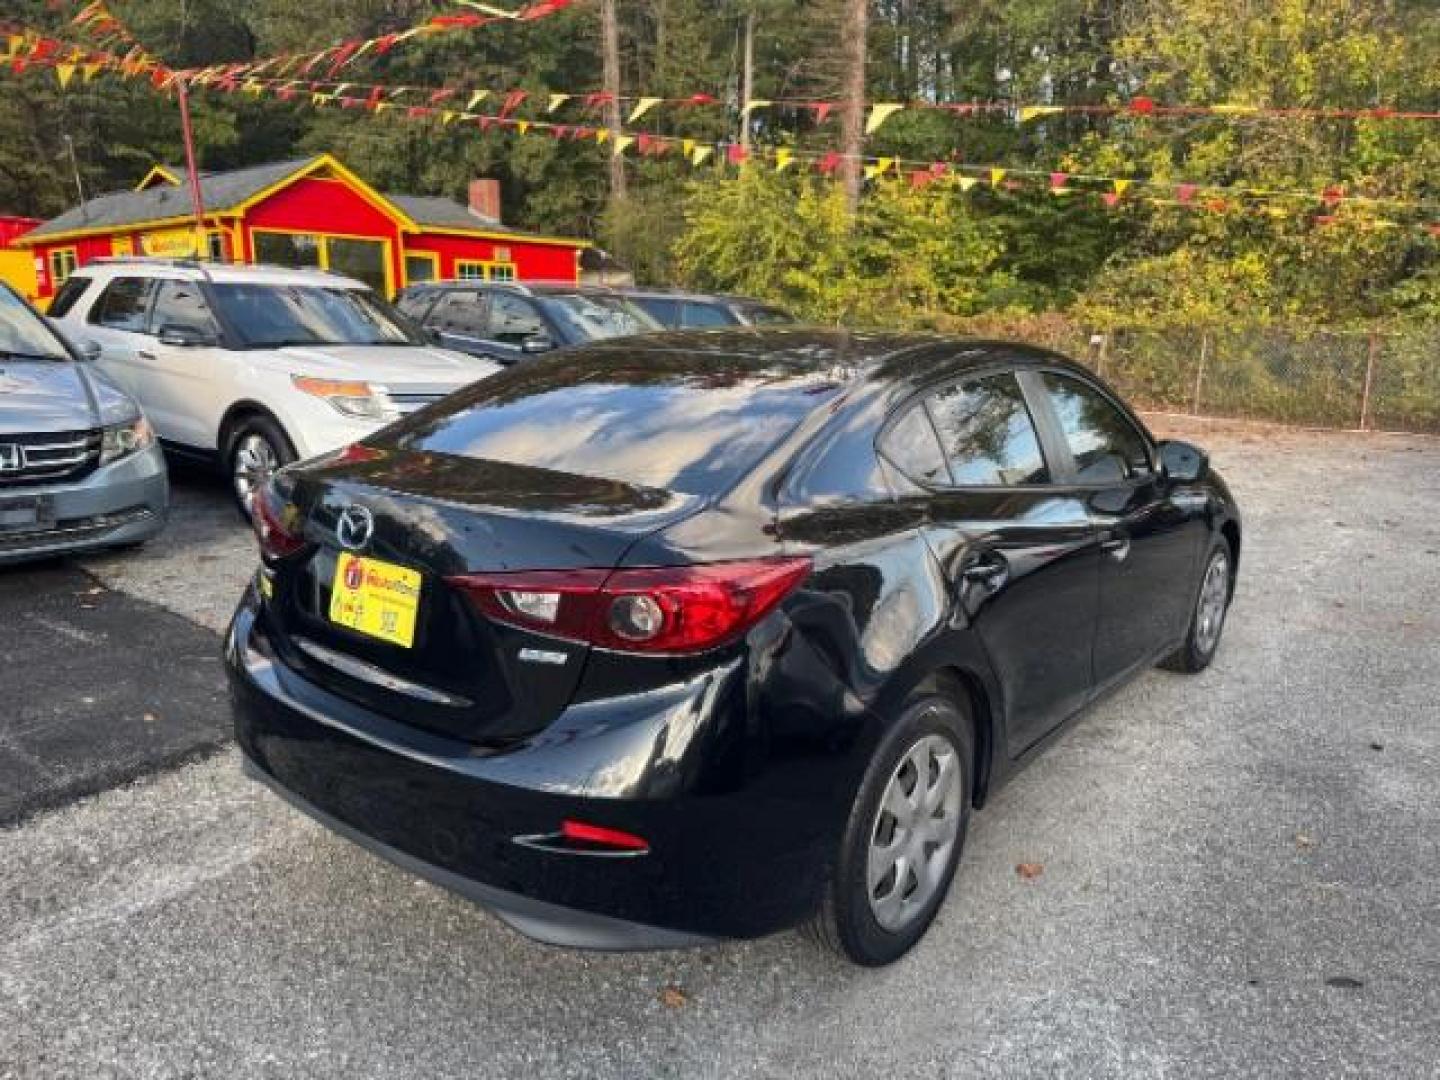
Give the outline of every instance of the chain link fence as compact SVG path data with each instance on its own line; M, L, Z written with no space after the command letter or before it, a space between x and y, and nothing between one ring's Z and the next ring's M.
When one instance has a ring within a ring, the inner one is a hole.
M1353 332L1321 329L1200 327L1166 329L1088 328L1052 316L1023 323L974 325L971 330L1033 342L1086 362L1141 409L1205 417L1266 421L1304 427L1440 434L1440 326Z

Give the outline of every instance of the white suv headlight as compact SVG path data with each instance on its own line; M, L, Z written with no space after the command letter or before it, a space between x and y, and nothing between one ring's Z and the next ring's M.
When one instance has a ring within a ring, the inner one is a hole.
M384 394L363 381L334 380L296 375L292 375L292 383L299 391L321 398L343 415L359 419L380 420L393 419L397 414Z
M100 459L100 465L107 465L148 448L154 443L154 433L147 419L142 416L122 424L108 426L103 428Z

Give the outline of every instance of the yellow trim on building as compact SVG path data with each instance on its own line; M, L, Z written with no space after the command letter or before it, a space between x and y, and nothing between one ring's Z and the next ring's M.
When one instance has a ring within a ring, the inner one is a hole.
M423 259L428 261L432 268L431 277L427 280L432 282L440 280L440 273L441 261L439 252L420 250L406 249L402 254L404 265L404 287L416 283L411 280L409 269L409 259Z

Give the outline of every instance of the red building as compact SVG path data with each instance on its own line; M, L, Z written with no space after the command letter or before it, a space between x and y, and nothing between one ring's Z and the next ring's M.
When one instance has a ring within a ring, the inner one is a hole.
M472 182L469 207L443 197L380 194L328 154L199 177L205 211L203 239L196 234L190 189L182 170L157 165L134 190L100 196L15 238L12 245L34 252L40 299L47 300L74 269L99 257L138 254L192 256L203 243L206 255L214 260L325 268L363 280L388 296L411 282L458 279L577 281L583 240L535 235L505 227L500 222L498 182L484 179Z

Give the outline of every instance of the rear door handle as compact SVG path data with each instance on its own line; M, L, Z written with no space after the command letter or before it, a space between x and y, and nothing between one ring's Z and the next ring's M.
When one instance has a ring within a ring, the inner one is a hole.
M983 556L977 561L963 568L961 572L962 580L971 583L982 584L992 589L1000 588L1008 574L1008 565L1002 557L994 554Z
M136 355L138 359L154 362L156 359L155 354L145 350L137 350Z
M1130 552L1131 542L1128 536L1113 535L1101 542L1100 548L1113 559L1118 562L1124 561Z

